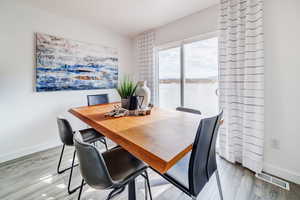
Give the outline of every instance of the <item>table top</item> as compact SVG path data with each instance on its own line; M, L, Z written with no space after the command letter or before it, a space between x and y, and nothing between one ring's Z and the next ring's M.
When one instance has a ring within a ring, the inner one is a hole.
M165 173L169 169L192 149L192 146L201 117L200 115L193 114L176 111L168 110L156 107L152 109L151 115L141 116L129 116L118 118L105 117L104 114L112 110L115 103L109 104L93 106L87 106L69 109L70 114L71 113L113 141L121 146L129 152L161 173Z

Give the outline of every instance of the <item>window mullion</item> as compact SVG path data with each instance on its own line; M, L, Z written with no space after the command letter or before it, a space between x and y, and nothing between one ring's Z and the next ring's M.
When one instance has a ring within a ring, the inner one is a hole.
M180 47L180 79L181 77L180 86L180 99L181 107L184 107L184 94L185 78L185 69L184 52L184 44L182 43Z

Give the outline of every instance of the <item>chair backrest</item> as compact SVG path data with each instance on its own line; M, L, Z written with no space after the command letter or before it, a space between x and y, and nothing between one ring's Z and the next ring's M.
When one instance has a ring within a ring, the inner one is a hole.
M197 114L201 115L201 112L199 110L183 107L177 107L176 110L179 111L186 112L190 113Z
M103 104L105 104L109 103L108 96L108 94L98 94L96 95L87 95L87 98L88 106Z
M216 140L220 123L223 113L222 111L219 115L210 118L202 119L198 128L191 155L189 165L189 189L191 194L192 194L196 197L208 181L211 176L215 171L217 169L216 158L215 150Z
M57 120L58 127L59 133L60 138L63 144L68 145L73 145L73 132L72 128L70 124L66 119L58 117Z
M114 184L112 179L106 166L105 162L101 153L93 146L82 141L80 133L76 133L74 137L74 143L79 163L79 167L83 178L88 185L96 189L105 189L110 188Z

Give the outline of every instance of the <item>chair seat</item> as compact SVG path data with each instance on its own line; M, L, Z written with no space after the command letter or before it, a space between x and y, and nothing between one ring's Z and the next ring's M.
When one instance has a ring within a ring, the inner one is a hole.
M99 139L104 139L104 136L100 133L96 131L96 130L92 128L88 128L88 129L79 130L80 134L81 133L83 141L87 143L91 143L101 140Z
M189 187L189 180L188 176L189 164L191 153L190 151L186 156L185 156L171 168L164 174L169 177L170 177L180 184L188 189Z
M106 164L107 168L112 179L118 183L125 182L130 178L130 179L134 178L142 173L147 167L144 163L136 158L124 149L120 147L116 147L103 153L102 154Z

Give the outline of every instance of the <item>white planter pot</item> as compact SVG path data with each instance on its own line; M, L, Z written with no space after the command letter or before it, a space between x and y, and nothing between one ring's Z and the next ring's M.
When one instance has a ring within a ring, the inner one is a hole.
M151 92L149 88L148 88L146 84L147 84L147 81L139 81L138 84L138 86L135 93L137 97L138 96L142 96L144 97L142 105L142 108L147 107L148 107L149 104L151 100Z

